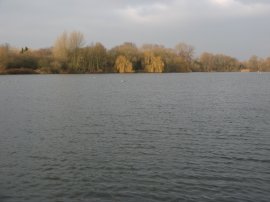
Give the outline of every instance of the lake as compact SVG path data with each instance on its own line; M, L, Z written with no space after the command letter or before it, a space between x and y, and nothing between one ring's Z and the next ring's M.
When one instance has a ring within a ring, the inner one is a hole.
M227 201L270 202L270 73L189 73L187 74L112 74L90 75L36 75L0 76L0 202L54 202L121 201L125 202L150 201Z

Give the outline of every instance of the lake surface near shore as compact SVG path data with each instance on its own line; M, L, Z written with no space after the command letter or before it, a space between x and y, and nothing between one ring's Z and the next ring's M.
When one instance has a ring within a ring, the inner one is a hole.
M187 74L133 74L71 75L36 75L0 76L0 202L45 202L56 201L60 202L115 201L195 201L270 201L270 73L191 73Z

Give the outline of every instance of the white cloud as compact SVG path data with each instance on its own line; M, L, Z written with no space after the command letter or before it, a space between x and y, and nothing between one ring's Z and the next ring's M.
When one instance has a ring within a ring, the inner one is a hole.
M124 17L126 19L130 19L128 20L134 21L138 23L151 23L160 22L162 14L163 14L168 11L169 8L164 4L160 3L154 3L156 4L148 5L132 6L128 6L118 11L120 15Z
M211 2L217 6L225 8L227 8L235 6L235 1L233 0L211 0Z

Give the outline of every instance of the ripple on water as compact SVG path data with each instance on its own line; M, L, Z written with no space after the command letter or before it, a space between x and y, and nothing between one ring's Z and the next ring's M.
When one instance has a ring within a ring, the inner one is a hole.
M254 74L211 74L177 74L151 75L147 74L133 75L96 75L94 80L91 75L85 76L66 75L52 76L25 76L15 77L0 77L5 84L0 86L0 107L0 121L0 202L45 201L78 201L82 202L93 201L243 201L270 201L269 189L270 185L270 135L270 110L269 105L270 91L268 87L270 74L262 74L265 79L260 79ZM126 81L124 86L120 81Z

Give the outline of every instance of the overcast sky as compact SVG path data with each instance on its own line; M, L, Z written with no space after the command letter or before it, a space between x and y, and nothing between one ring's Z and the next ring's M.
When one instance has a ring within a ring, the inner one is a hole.
M20 47L27 46L31 48L40 48L52 46L56 38L64 31L79 31L83 33L85 37L86 45L95 42L101 42L108 48L118 45L124 42L134 42L139 46L145 43L149 43L162 44L168 47L173 47L180 42L184 42L194 46L197 55L205 51L216 53L222 53L236 57L239 59L245 59L255 54L261 57L265 57L270 56L270 0L151 0L40 0L0 0L0 43L8 43L13 46Z

